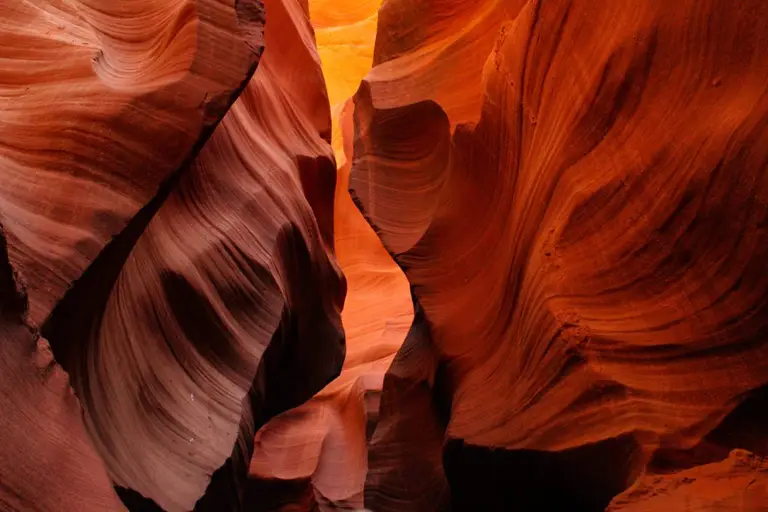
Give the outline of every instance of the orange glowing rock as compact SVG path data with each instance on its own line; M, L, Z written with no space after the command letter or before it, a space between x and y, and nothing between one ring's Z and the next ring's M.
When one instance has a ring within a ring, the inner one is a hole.
M374 512L506 511L645 512L768 511L768 273L768 5L764 1L422 0L0 0L0 437L0 510L84 511L370 510Z
M446 382L442 392L450 406L443 460L455 508L505 511L511 508L600 510L641 472L657 447L687 449L695 444L753 390L768 384L767 277L761 269L768 253L766 168L768 164L768 40L765 36L768 10L762 2L745 2L737 9L722 1L673 4L651 1L635 5L581 1L485 2L472 17L458 18L470 2L388 2L381 11L374 67L355 96L355 147L350 183L368 219L405 272L424 313ZM368 469L381 475L402 473L404 460L393 456ZM474 37L466 36L478 23L484 28ZM397 437L388 439L396 452Z
M658 512L678 510L727 510L762 511L768 509L768 461L744 450L733 450L725 460L672 474L641 477L628 489L613 500L605 512Z
M315 33L317 48L326 82L331 107L333 122L333 145L339 168L343 166L346 159L344 151L340 123L341 112L346 101L353 96L362 78L371 70L379 7L382 0L309 0L309 14Z
M347 190L352 138L352 102L347 102L333 109L339 114L334 119L334 135L344 138L335 153L342 151L338 173L334 211L334 233L336 254L347 281L347 298L341 315L346 337L346 358L340 376L305 405L280 415L258 432L251 468L252 476L268 480L300 481L309 478L317 498L342 506L363 507L363 492L367 471L367 443L378 416L378 399L384 374L402 343L413 317L410 294L407 281L353 203ZM349 76L359 73L358 82L367 69L363 64L365 54L352 61L353 67L341 67L347 62L327 56L346 51L345 44L324 49L323 30L332 40L347 41L341 37L361 36L366 28L370 29L370 19L348 26L328 28L330 20L318 21L311 10L318 40L318 46L331 99L355 92L349 86ZM296 493L295 500L303 500L303 494ZM351 43L350 48L362 51Z

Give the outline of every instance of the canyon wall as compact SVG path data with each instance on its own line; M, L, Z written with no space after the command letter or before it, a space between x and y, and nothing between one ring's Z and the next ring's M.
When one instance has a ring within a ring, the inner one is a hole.
M82 2L3 3L5 48L19 66L4 70L4 132L19 138L5 141L2 218L7 276L2 303L8 303L8 360L14 371L4 375L3 422L12 426L0 433L3 467L3 502L13 509L50 508L60 491L65 509L105 510L120 503L109 480L128 509L213 510L245 508L250 496L247 478L255 433L268 419L309 399L340 372L345 352L340 313L347 287L333 253L333 207L336 173L330 141L330 110L305 4L292 1L260 2L207 1L112 3L95 7ZM35 450L21 456L20 438ZM65 473L41 469L54 464ZM264 31L265 14L272 24Z
M680 470L682 456L768 382L767 279L762 269L767 255L768 73L766 26L768 11L761 2L640 2L536 1L526 2L392 2L382 6L374 67L354 97L355 141L350 187L363 212L406 274L429 327L432 349L446 381L431 394L449 404L442 460L454 507L461 510L601 510L640 475ZM409 472L402 459L378 457L372 491L388 493L401 511L425 508L408 499L405 486L384 489L383 475ZM731 428L736 433L765 416L744 418ZM765 454L766 444L735 436L729 444L752 443ZM409 434L386 439L395 454ZM690 456L686 464L713 462L706 457Z
M0 0L0 338L0 510L279 511L673 511L768 510L768 273L768 6L759 0L608 1L572 0L138 0Z

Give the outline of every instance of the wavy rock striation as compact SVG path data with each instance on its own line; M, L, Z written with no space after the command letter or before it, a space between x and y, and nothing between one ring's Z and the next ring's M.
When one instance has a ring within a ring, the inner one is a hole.
M156 194L159 186L179 168L217 123L254 70L263 47L263 5L257 0L144 0L129 2L110 0L33 0L22 2L3 2L0 9L0 57L4 62L0 77L0 125L4 135L0 150L4 175L0 187L0 217L6 228L11 263L28 287L31 322L37 327L108 242L125 227L129 220Z
M334 211L334 229L336 253L348 285L347 299L341 316L346 336L346 358L340 375L308 402L275 418L257 433L250 476L281 497L280 506L304 507L307 494L314 497L316 506L322 511L336 508L363 509L365 480L368 470L368 445L379 416L379 398L385 373L403 342L413 317L413 312L407 280L383 247L381 242L355 206L348 192L348 177L352 148L352 102L346 102L336 123L344 137L337 182ZM334 84L333 74L344 70L331 68L324 62L323 66L330 89L347 87L345 83Z
M507 510L511 508L600 510L639 475L658 449L689 450L768 378L767 304L768 280L761 268L768 253L768 68L767 8L760 2L665 2L650 0L634 5L558 0L517 5L513 2L388 2L381 11L374 67L355 96L355 145L350 186L371 224L407 275L428 324L451 406L443 460L455 509ZM391 436L391 460L380 456L373 471L379 476L404 471L396 436ZM467 24L458 13L477 8Z
M606 1L574 0L401 0L346 2L291 0L29 0L0 2L0 405L0 510L266 511L363 509L377 512L505 510L649 511L767 510L768 397L768 122L768 5L759 0Z
M306 42L311 33L304 5L290 0L267 2L268 27L263 37L269 47L250 81L248 67L238 77L248 83L201 150L140 211L114 241L103 250L52 313L43 329L82 403L85 426L114 483L128 506L183 510L218 510L245 507L250 499L246 478L255 431L270 417L307 400L339 372L344 357L344 335L339 317L346 286L333 255L333 205L335 169L329 138L331 129L327 96L314 48ZM228 8L240 40L217 27L219 55L208 55L205 65L214 70L238 58L237 40L249 48L246 54L259 57L260 25L235 24L236 18L258 21L265 13L244 2ZM148 140L163 148L164 159L173 156L172 140L154 135ZM125 160L120 163L135 174L146 166ZM228 105L210 95L220 117ZM179 87L196 76L184 71ZM184 125L168 117L168 127ZM199 17L196 25L198 41L202 38Z

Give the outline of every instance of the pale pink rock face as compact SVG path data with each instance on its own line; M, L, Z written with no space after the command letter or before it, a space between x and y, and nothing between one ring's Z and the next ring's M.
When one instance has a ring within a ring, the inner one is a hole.
M241 8L235 10L234 0L145 0L129 2L110 0L35 0L24 2L3 2L0 6L0 55L4 61L0 75L0 119L4 142L0 152L4 175L0 189L0 220L5 227L11 263L27 284L31 322L38 327L69 288L105 246L157 192L159 186L177 170L210 128L221 119L244 80L254 71L263 47L261 4L255 0L240 1Z
M25 509L61 500L65 510L77 510L77 493L88 511L120 506L111 484L145 496L167 511L210 507L198 498L215 494L238 476L246 477L254 430L278 411L300 404L340 372L344 351L340 314L346 286L333 254L333 204L335 183L328 100L314 49L303 38L311 31L304 6L291 2L270 2L272 50L259 63L264 45L264 5L254 1L147 2L95 6L80 2L3 5L4 36L19 52L6 69L3 121L16 139L3 146L11 175L4 181L0 209L9 275L6 295L24 286L27 294L9 320L9 354L2 359L15 371L3 375L10 393L29 393L24 374L36 382L34 337L41 325L80 402L73 396L61 367L51 362L44 384L63 396L45 395L52 404L37 414L51 417L50 450L29 430L30 461L8 480L9 506ZM44 404L9 395L2 421L12 423L0 448L4 474L17 464L19 439ZM27 475L50 455L65 471L32 479ZM76 487L64 498L71 465L75 481L92 479L93 490ZM66 424L71 429L72 445L55 449ZM52 486L50 499L35 495L33 485ZM214 473L231 457L235 472Z

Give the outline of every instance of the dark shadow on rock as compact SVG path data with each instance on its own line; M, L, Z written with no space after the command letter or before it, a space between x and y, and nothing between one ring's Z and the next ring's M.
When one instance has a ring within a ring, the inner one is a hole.
M445 375L433 345L423 309L413 295L414 320L403 344L385 375L380 400L379 419L369 444L368 461L368 472L365 484L364 501L366 508L378 512L401 512L446 511L449 506L449 492L442 465L442 448L445 431L451 408L446 402L450 395L445 388Z
M164 512L162 508L155 503L152 499L147 498L133 489L115 486L115 491L128 510L132 512Z
M451 491L453 510L458 512L471 511L568 512L603 512L611 499L627 487L640 452L639 446L632 435L625 435L597 443L558 452L531 450L509 450L467 445L461 440L450 440L445 444L443 463Z
M768 384L746 393L743 401L721 421L721 423L692 448L687 450L663 448L656 451L649 466L653 472L662 473L674 472L724 460L733 449L744 449L762 457L768 457Z
M277 479L267 479L250 477L246 485L244 501L250 504L249 512L275 512L286 511L319 512L319 507L315 495L315 491L310 479L283 480Z
M312 259L305 241L297 229L292 226L279 234L278 243L287 278L290 309L286 310L280 325L263 355L253 382L245 400L238 439L229 458L213 475L206 491L194 507L196 512L247 511L261 510L260 503L267 498L262 493L263 488L248 477L248 470L253 452L255 433L271 418L289 409L299 406L339 375L345 355L344 335L338 310L329 311L326 299L332 296L338 309L343 301L345 288L345 279L322 272Z

